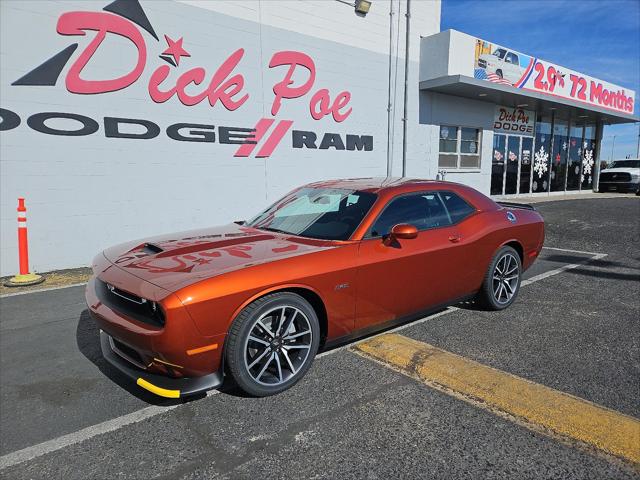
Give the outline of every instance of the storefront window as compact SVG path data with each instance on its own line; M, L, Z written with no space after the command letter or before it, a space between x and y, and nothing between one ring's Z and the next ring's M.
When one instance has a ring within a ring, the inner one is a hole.
M581 188L584 190L592 189L593 185L593 177L596 159L595 157L596 147L595 136L596 138L596 126L593 124L586 124L584 131L584 137L582 157L582 165Z
M481 133L480 129L442 125L440 128L439 151L439 160L438 165L442 168L463 169L480 168L480 147Z
M543 116L538 118L535 129L536 133L535 150L533 164L532 192L535 193L547 192L549 185L549 172L551 141L551 116Z
M490 191L491 195L502 195L503 191L504 173L505 157L506 135L502 134L494 134L494 139L492 157L491 190Z
M518 172L520 157L520 142L521 138L517 136L509 136L507 140L507 146L505 162L506 166L505 191L506 195L514 194L518 193Z
M526 194L530 192L531 175L531 171L533 152L533 138L529 137L523 137L522 140L520 181L519 194Z
M551 156L550 191L564 191L567 169L567 157L569 145L568 140L569 129L568 126L568 121L556 118L554 121L554 130L552 152Z
M583 138L583 125L572 125L570 131L568 151L569 151L568 157L566 190L571 191L579 190L581 181L582 146Z

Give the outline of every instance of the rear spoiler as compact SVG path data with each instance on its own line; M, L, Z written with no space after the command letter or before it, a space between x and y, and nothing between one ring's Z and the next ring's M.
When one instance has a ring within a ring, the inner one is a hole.
M496 203L503 207L508 208L513 208L529 210L535 211L536 210L534 206L529 204L520 203L508 202L498 201Z

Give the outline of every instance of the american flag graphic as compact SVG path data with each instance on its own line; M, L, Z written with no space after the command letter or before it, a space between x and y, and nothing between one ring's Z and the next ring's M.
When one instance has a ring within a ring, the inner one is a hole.
M487 74L487 80L492 81L490 82L496 83L513 86L512 85L512 83L505 79L501 78L496 74Z

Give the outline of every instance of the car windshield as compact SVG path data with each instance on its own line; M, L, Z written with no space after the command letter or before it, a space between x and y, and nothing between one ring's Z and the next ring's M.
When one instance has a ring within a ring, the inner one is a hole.
M499 48L494 51L493 55L499 57L497 58L503 59L506 53L506 50Z
M640 160L622 160L618 161L615 161L608 166L608 168L640 168Z
M361 222L377 198L376 194L348 189L316 188L304 187L289 194L247 223L249 227L318 239L337 240L348 240Z

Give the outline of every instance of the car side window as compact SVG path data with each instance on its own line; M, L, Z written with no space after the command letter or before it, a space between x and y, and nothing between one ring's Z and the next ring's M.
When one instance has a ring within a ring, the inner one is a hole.
M475 209L459 196L452 192L440 192L440 195L445 205L451 219L451 222L455 224L461 221L476 211Z
M518 65L518 59L517 55L513 54L514 53L509 52L506 57L506 62Z
M450 225L451 221L450 217L440 197L437 193L421 193L417 194L404 195L391 200L376 220L370 230L368 237L375 237L388 235L393 227L398 224L410 224L414 226L419 230L423 230Z

